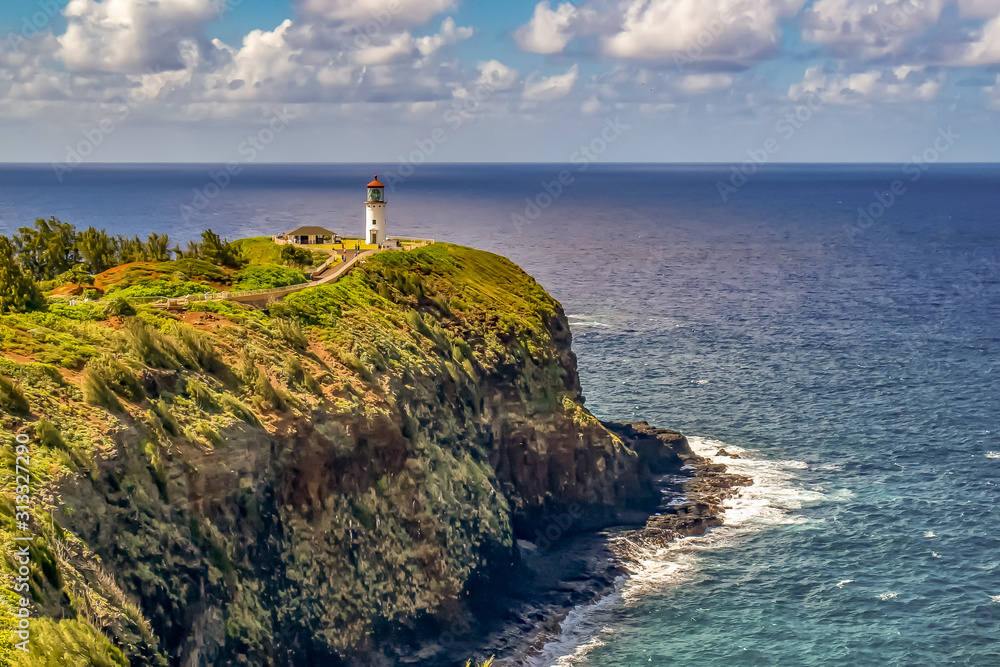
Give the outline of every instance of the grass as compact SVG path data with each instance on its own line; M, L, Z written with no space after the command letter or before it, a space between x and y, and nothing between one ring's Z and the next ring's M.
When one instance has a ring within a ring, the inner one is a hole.
M149 325L140 318L136 317L128 320L122 327L122 331L126 346L138 361L154 368L177 370L184 365L181 361L183 356L174 340Z
M154 297L176 298L194 294L203 294L212 293L219 291L209 284L174 278L159 277L140 280L126 287L112 287L105 293L109 296L125 299L131 298Z
M251 265L268 265L279 266L283 264L280 254L282 246L275 244L271 237L250 237L252 238L241 239L233 242L242 259L246 260Z
M492 667L494 660L493 656L484 662L480 663L478 662L474 663L471 659L467 662L465 667Z
M109 386L99 370L93 368L89 366L84 369L82 389L84 402L90 405L102 407L112 412L119 413L124 412L124 408L115 393Z
M14 414L28 414L30 407L21 389L10 380L4 376L0 376L0 408Z
M233 291L246 291L264 289L269 289L301 284L307 282L307 277L301 270L292 268L277 266L265 266L253 265L234 274Z
M227 270L200 259L184 258L176 261L158 263L153 267L158 271L164 274L180 273L191 280L220 283L224 284L229 282L230 276Z

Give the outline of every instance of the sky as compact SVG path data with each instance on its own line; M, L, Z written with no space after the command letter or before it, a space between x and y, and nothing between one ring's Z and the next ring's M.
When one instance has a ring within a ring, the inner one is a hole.
M71 165L89 162L367 162L403 165L424 162L568 162L581 159L615 162L904 162L923 159L1000 162L1000 0L575 0L568 2L517 0L4 0L0 6L0 162L36 162Z

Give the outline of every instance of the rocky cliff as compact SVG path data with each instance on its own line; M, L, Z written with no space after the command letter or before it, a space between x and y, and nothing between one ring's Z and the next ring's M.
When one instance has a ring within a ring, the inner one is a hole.
M209 665L387 664L445 628L453 635L475 626L483 591L518 561L517 539L540 541L555 528L560 536L642 518L660 499L652 477L678 463L669 443L609 430L584 408L568 325L560 306L529 276L503 257L462 247L440 243L417 251L379 254L337 284L303 291L263 311L212 301L177 316L118 303L103 309L82 305L0 318L0 404L5 440L0 522L4 546L0 660L15 665ZM14 435L30 439L33 494L30 592L33 603L30 655L15 649L17 562L11 558L15 525Z

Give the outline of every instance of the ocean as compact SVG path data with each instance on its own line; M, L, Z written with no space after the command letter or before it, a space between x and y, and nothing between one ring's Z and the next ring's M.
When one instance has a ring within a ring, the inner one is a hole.
M756 480L732 501L723 527L648 555L614 595L570 614L560 638L547 646L534 665L727 667L733 665L859 666L1000 665L1000 516L996 512L1000 469L1000 165L933 165L915 174L899 165L773 165L763 167L723 198L718 182L730 183L730 165L576 165L422 165L405 179L393 175L394 165L250 165L220 188L217 166L81 166L59 182L48 166L0 166L0 234L52 214L81 228L93 225L124 234L168 233L182 244L208 226L229 239L315 225L359 235L363 221L364 187L374 172L394 187L387 191L389 234L434 238L496 251L518 262L561 301L570 319L587 405L601 419L640 420L685 432L697 450L713 457L720 447L741 457L723 460Z

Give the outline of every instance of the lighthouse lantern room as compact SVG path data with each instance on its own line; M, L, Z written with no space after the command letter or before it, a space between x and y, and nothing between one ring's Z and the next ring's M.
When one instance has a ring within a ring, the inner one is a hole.
M375 245L387 242L386 219L386 203L384 193L385 186L378 179L377 175L367 186L368 195L366 205L366 214L364 239L369 243Z

